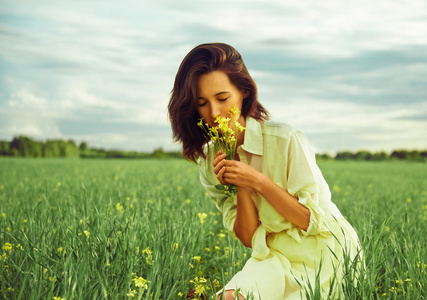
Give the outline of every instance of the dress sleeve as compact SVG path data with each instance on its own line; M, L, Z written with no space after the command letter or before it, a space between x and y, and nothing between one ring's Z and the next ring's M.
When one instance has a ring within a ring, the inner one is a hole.
M234 230L234 225L236 217L237 209L237 198L234 196L230 197L224 194L224 192L216 189L215 185L220 183L212 183L213 179L217 181L216 177L214 178L209 178L206 174L207 169L206 166L206 162L199 163L199 164L200 180L203 186L206 190L209 196L223 216L223 224L226 230L230 233L233 238L237 239Z
M291 136L288 149L287 182L287 189L290 194L297 198L300 203L309 209L310 213L310 221L307 230L304 230L299 227L293 225L291 229L288 230L288 234L298 242L302 242L306 236L319 234L325 236L331 235L325 224L325 212L322 208L322 199L320 199L319 181L324 180L315 160L315 154L311 146L301 132L297 131Z

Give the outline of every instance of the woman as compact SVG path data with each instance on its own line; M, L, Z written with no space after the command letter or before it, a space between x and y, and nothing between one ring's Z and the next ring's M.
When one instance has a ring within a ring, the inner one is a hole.
M201 182L222 214L225 228L246 246L252 248L252 255L243 268L225 286L222 292L223 299L233 299L238 290L240 299L303 299L306 290L317 285L325 295L335 292L333 283L342 280L345 257L353 260L360 252L357 234L332 202L329 188L316 164L313 150L301 132L286 124L268 121L268 111L257 101L257 88L247 70L239 53L231 46L219 43L199 45L186 55L177 73L168 109L175 140L183 143L183 157L198 162ZM237 149L234 160L227 160L222 152L215 152L205 132L196 126L200 118L214 128L216 116L227 117L232 108L240 109L238 120L246 129L237 138ZM236 196L229 196L214 186L220 183L237 185L238 192Z

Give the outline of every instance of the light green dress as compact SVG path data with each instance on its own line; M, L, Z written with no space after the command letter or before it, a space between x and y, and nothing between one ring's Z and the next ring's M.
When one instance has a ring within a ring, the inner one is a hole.
M273 300L278 299L304 299L304 290L310 284L314 288L316 284L316 274L318 273L322 292L328 294L333 278L339 283L343 275L344 252L352 259L361 252L358 237L355 231L332 202L329 187L315 161L315 155L310 145L301 132L286 124L267 121L261 123L251 118L247 118L244 142L237 151L241 160L264 174L292 195L298 198L300 203L310 210L310 223L306 231L294 225L281 216L266 199L259 195L252 194L252 198L258 210L260 225L254 234L252 241L252 255L241 271L236 274L223 290L240 289L241 294L246 297L253 295L255 299ZM229 197L214 187L219 183L213 170L213 160L215 153L212 147L207 154L206 160L199 159L200 180L209 195L223 215L223 225L236 238L233 228L236 215L236 197Z

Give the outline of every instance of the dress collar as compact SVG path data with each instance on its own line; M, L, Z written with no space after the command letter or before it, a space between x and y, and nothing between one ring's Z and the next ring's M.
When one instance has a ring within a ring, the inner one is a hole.
M263 137L261 123L256 120L250 117L246 118L246 126L245 130L244 141L241 148L247 152L257 155L263 155Z

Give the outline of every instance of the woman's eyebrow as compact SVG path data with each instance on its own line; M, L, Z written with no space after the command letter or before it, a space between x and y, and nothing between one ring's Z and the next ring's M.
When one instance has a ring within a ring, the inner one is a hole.
M230 93L227 91L222 91L224 92L220 92L214 95L216 96L227 93ZM204 99L204 100L206 99L202 97L198 97L198 99Z

